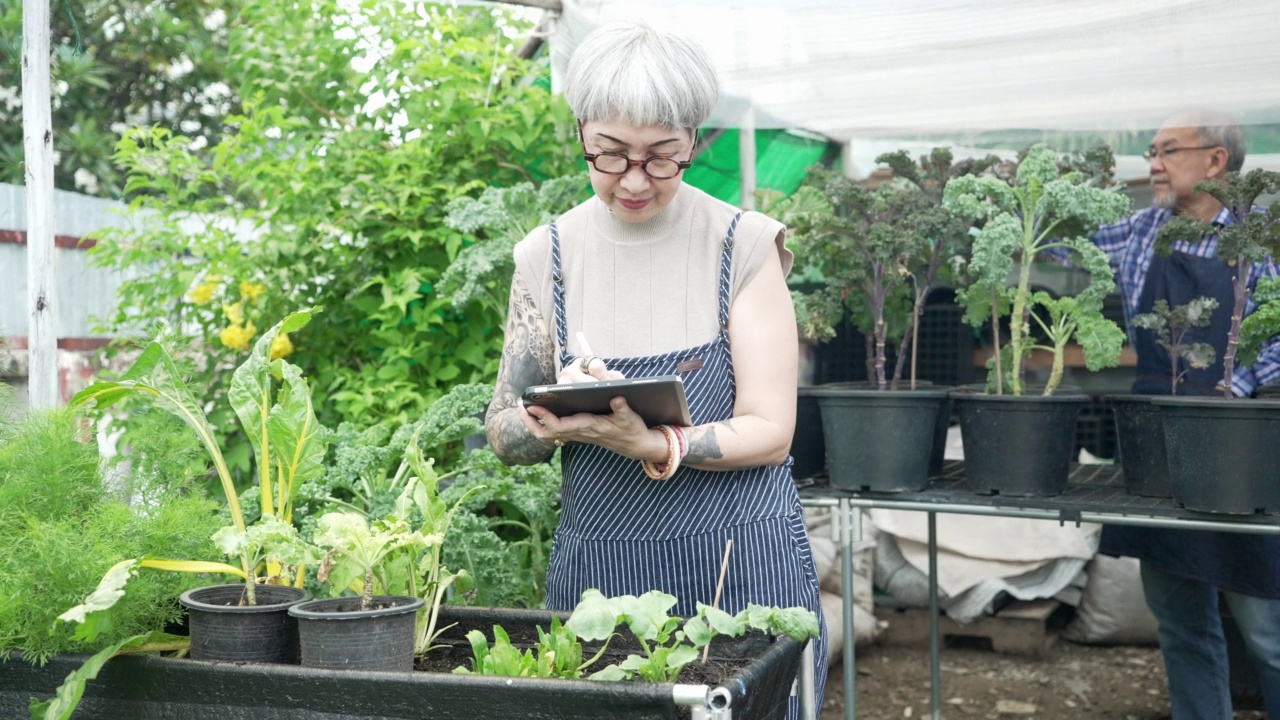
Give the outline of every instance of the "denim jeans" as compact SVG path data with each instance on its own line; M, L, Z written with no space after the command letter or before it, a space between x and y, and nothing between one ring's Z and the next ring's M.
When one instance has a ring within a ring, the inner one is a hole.
M1232 720L1232 710L1226 642L1218 609L1218 588L1199 581L1163 572L1142 562L1141 574L1146 601L1159 622L1158 637L1166 668L1173 720ZM1280 718L1280 601L1223 591L1223 596L1245 640L1246 650L1258 676L1269 718Z

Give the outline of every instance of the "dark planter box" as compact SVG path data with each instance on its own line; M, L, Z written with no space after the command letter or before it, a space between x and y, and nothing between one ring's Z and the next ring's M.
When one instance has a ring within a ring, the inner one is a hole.
M97 679L89 683L75 720L163 720L216 718L220 720L455 720L496 717L541 719L650 718L689 717L715 699L727 703L734 720L784 718L792 685L798 670L804 643L758 635L712 642L711 658L743 664L717 685L557 680L472 676L430 672L401 673L318 669L284 665L224 663L139 656L119 657L108 662ZM85 656L58 656L39 669L14 656L0 668L0 718L25 718L30 697L49 698L67 674L79 667ZM441 614L441 626L457 623L440 640L466 650L456 664L471 656L464 634L477 628L492 639L492 625L502 625L517 643L536 634L535 626L549 626L550 612L480 608L445 608Z

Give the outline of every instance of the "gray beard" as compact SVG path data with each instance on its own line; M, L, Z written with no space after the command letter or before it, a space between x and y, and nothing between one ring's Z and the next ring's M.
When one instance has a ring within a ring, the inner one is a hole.
M1171 191L1155 194L1152 203L1153 207L1169 210L1175 209L1177 201L1176 194Z

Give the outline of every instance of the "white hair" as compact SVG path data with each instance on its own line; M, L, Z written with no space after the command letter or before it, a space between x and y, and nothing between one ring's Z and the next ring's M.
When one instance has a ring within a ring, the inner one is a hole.
M1229 114L1219 111L1204 109L1190 109L1179 113L1165 123L1165 127L1182 127L1194 129L1202 146L1222 146L1228 152L1227 171L1238 171L1242 168L1246 153L1242 130L1237 120Z
M574 51L567 68L565 97L576 117L583 122L620 121L639 126L655 125L670 129L696 129L710 117L720 91L714 67L705 50L688 38L656 30L642 22L620 21L602 25L590 33Z

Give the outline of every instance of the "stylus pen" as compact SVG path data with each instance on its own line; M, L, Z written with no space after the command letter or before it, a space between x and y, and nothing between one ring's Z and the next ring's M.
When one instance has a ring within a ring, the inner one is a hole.
M586 339L585 334L581 331L576 331L576 338L578 342L581 353L581 357L590 357L594 355Z

